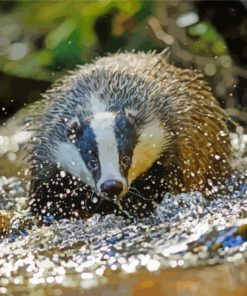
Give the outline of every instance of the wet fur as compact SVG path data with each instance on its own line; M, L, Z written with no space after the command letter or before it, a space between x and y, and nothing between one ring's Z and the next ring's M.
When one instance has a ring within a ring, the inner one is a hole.
M44 109L38 117L34 126L34 137L29 146L29 158L31 169L31 210L42 217L41 209L49 202L56 206L60 204L67 209L64 213L50 210L57 218L73 216L74 209L80 207L81 200L91 200L91 193L85 189L77 198L60 188L55 176L59 173L53 161L53 155L58 141L66 141L66 122L72 119L76 109L81 114L82 118L92 115L92 93L102 101L104 106L97 106L98 109L106 107L107 111L116 112L123 108L135 113L135 124L141 128L145 124L155 118L159 119L163 124L167 140L163 151L148 172L134 181L133 185L145 199L138 199L136 195L130 193L123 199L122 204L131 212L143 211L138 203L148 199L146 207L152 211L154 205L153 201L159 202L166 191L174 193L200 191L210 198L214 192L214 185L221 185L230 172L229 161L231 157L231 151L228 130L226 126L227 115L220 107L213 96L210 88L203 80L202 75L195 70L181 69L169 64L162 54L148 53L121 53L98 59L94 64L87 65L80 67L70 75L57 82L44 96L48 100ZM104 201L99 205L95 204L90 208L80 209L82 218L91 212L102 212L106 213L119 210L117 206L108 201ZM65 185L71 182L71 177L67 173ZM60 190L65 192L62 199L56 193ZM75 190L75 185L70 184L71 191ZM150 185L151 190L144 190ZM43 183L49 184L46 188ZM157 193L157 198L152 192ZM51 179L54 179L53 185Z

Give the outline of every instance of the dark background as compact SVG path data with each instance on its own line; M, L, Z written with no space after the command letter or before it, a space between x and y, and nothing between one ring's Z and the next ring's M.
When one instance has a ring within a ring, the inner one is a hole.
M0 1L0 121L4 121L22 107L40 98L40 93L45 91L55 79L72 69L78 64L88 63L96 56L120 50L142 50L146 51L154 49L160 51L169 46L171 50L171 59L177 66L198 68L202 71L212 87L214 93L221 105L227 109L228 114L232 116L243 125L247 122L247 67L247 1L180 1L176 0L152 1L65 1L15 1Z

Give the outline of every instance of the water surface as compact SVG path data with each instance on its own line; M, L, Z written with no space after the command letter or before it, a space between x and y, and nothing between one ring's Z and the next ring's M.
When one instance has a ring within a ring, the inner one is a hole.
M199 192L174 196L167 193L163 201L156 209L151 217L141 219L129 220L117 217L113 214L103 217L97 214L86 220L70 220L52 221L50 226L38 227L34 218L25 209L27 198L28 178L23 179L20 175L25 175L26 166L19 174L18 151L22 149L22 142L20 141L15 152L6 150L2 153L1 164L5 164L6 172L2 168L0 182L0 222L3 237L0 244L0 295L151 295L207 295L215 295L247 295L247 267L246 263L247 253L247 164L246 148L247 136L243 135L233 135L232 141L235 149L235 159L233 164L238 170L233 172L231 179L225 186L225 193L210 201L204 199ZM11 159L9 152L16 154L16 158Z

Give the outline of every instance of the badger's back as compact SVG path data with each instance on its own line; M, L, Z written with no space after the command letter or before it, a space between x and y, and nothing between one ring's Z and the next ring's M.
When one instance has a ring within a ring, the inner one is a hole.
M203 75L196 70L182 69L168 63L162 55L141 53L139 54L121 54L99 59L97 63L100 65L109 65L114 68L115 64L120 69L126 69L125 71L144 79L153 85L148 95L148 104L144 108L150 112L154 112L155 116L161 119L164 125L170 132L170 143L169 147L165 149L161 158L164 168L167 172L167 178L164 184L173 192L179 192L202 191L208 196L220 189L224 182L230 171L231 148L228 129L226 125L227 119L226 113L222 109L212 94L211 89L203 79ZM146 113L141 107L139 110L140 115Z

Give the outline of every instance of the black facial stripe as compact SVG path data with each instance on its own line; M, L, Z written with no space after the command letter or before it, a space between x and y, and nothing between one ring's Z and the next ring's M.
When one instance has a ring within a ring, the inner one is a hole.
M136 128L134 124L126 115L124 111L119 113L118 113L115 120L115 133L117 144L117 146L120 158L121 159L121 156L125 155L130 157L130 159L132 159L133 151L135 146L136 146L138 139ZM121 165L121 160L120 163L119 164L123 174L126 176L131 163L131 161L128 167Z
M96 136L89 122L85 123L84 122L83 129L77 134L77 138L75 142L75 145L78 149L89 171L91 171L93 177L95 181L95 182L100 179L101 173L100 165L98 157L99 153L98 152L98 146L96 140ZM93 162L95 162L99 165L97 170L92 169L92 166L89 164Z

